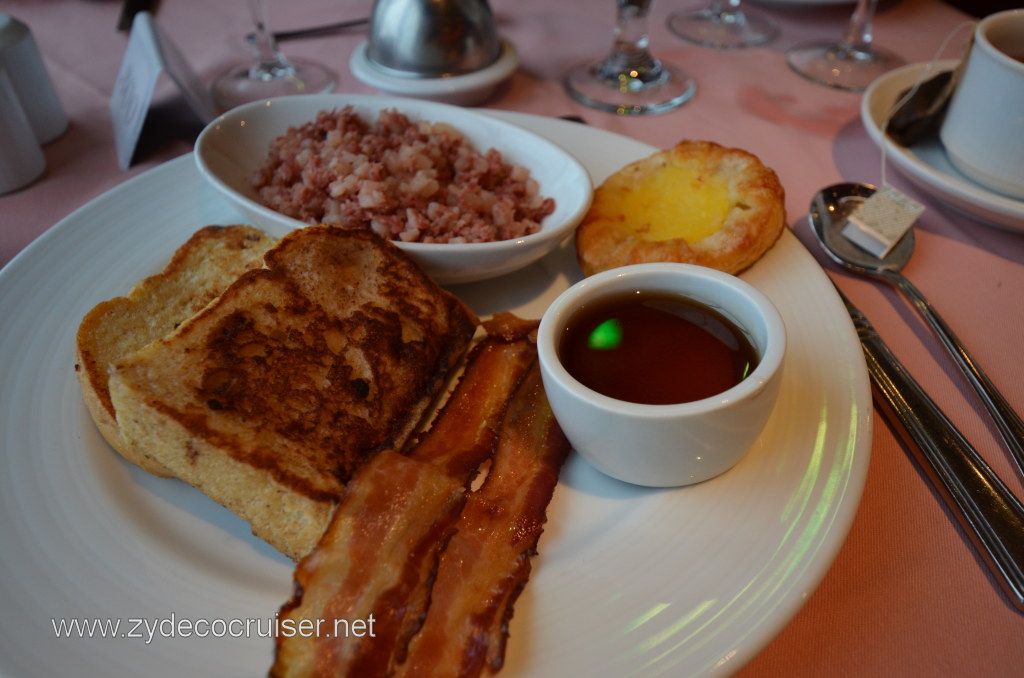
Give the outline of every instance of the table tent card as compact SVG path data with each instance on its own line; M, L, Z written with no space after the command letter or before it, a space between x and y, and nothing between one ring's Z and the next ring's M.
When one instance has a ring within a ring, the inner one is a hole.
M161 74L166 74L182 94L190 109L206 124L216 116L216 111L209 93L176 46L148 12L140 12L135 16L129 40L110 102L119 165L125 170L129 167L143 129L153 95Z

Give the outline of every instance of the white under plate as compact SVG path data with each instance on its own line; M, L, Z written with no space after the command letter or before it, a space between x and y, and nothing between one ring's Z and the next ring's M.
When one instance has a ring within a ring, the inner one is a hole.
M387 94L432 100L457 105L470 106L483 103L518 67L518 54L510 42L504 40L502 52L493 64L478 71L459 75L431 78L405 76L379 66L367 57L367 42L361 43L354 51L350 59L350 69L359 80Z
M950 161L943 145L936 134L909 148L897 144L882 131L893 106L904 91L913 86L929 64L919 63L905 66L881 76L866 90L861 103L861 118L870 137L880 146L884 144L887 158L918 187L956 209L984 223L1016 231L1024 231L1024 201L995 193L962 174ZM925 75L926 79L955 67L956 60L946 60L933 63L934 71Z
M140 277L157 272L176 247L202 225L234 222L240 217L203 181L187 155L131 180L72 213L0 271L0 441L0 675L6 677L265 676L272 659L272 640L256 636L291 593L292 564L250 533L246 524L180 481L155 478L124 462L106 445L89 418L74 375L74 337L80 319L95 303L125 293ZM864 487L871 445L872 405L865 363L852 324L823 270L789 231L744 278L772 298L785 319L790 346L777 408L762 437L741 464L710 482L675 490L648 490L612 481L572 454L556 491L531 579L516 605L502 678L566 676L608 677L725 676L742 667L788 623L826 573L847 535ZM509 309L534 318L580 274L569 246L506 278L452 288L480 314ZM503 112L498 116L556 140L577 156L597 180L655 148L577 123ZM113 636L58 638L55 628L76 621L99 620Z

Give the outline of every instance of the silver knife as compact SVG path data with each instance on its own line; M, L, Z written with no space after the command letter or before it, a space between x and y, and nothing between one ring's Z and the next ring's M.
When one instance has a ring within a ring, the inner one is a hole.
M891 426L915 456L967 534L981 558L1017 610L1024 613L1024 507L898 360L865 316L840 292L860 339L875 392L875 401Z

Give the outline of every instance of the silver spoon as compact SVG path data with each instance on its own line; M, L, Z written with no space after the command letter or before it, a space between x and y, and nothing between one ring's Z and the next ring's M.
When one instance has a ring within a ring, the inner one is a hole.
M912 255L914 247L914 232L910 229L884 258L880 259L849 241L841 232L849 213L876 191L874 186L855 183L843 183L828 187L818 192L812 200L809 217L813 232L827 253L836 261L852 271L885 281L904 293L927 322L976 392L985 408L992 417L1020 472L1024 477L1024 423L969 353L963 344L919 290L900 272Z

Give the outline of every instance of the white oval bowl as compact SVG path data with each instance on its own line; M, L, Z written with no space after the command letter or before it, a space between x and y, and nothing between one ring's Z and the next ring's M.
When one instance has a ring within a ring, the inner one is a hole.
M540 232L516 239L485 243L459 243L451 244L394 242L440 284L466 283L497 277L520 269L545 256L570 236L588 209L594 192L591 177L579 161L555 143L513 124L474 111L440 103L406 98L340 94L322 94L284 97L242 105L216 118L203 130L196 141L194 158L200 174L252 224L278 237L307 224L260 205L249 179L268 153L271 141L292 128L313 120L320 111L350 107L366 120L373 121L381 110L394 109L415 120L448 123L461 132L481 153L495 147L506 161L527 167L543 195L555 199L555 211L542 221Z
M613 478L641 486L672 487L698 483L724 473L741 460L760 435L773 410L779 388L786 349L786 332L781 316L769 299L746 281L716 270L689 264L659 263L632 265L605 271L580 281L560 295L542 315L537 342L543 382L554 415L575 450L594 467ZM566 370L558 356L559 341L573 315L586 303L634 291L677 294L713 308L737 325L748 337L759 356L759 364L743 381L718 395L690 402L664 405L639 404L608 397L583 385Z

